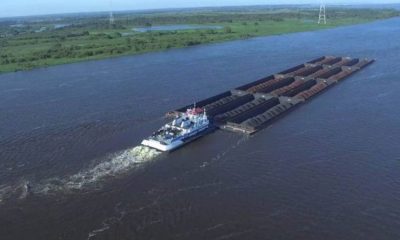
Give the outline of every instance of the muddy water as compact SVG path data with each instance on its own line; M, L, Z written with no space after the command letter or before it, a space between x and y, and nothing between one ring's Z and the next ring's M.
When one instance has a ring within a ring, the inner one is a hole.
M398 239L400 235L399 181L400 103L398 96L400 68L400 18L329 30L251 39L114 59L81 63L0 75L0 239ZM314 58L322 55L332 55L375 58L377 62L301 107L255 136L248 137L226 132L216 132L167 156L154 152L143 154L136 147L142 139L165 122L162 116L165 112Z

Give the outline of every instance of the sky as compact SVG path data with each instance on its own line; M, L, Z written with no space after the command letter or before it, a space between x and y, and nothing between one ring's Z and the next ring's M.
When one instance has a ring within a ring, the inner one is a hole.
M112 9L116 11L121 10L132 10L151 9L174 8L198 7L215 6L225 6L248 5L288 4L319 4L321 0L236 0L1 0L0 7L0 17L35 15L63 13L109 11L110 7L110 1L113 1ZM376 3L380 4L385 3L400 3L400 0L324 0L328 4L371 4Z

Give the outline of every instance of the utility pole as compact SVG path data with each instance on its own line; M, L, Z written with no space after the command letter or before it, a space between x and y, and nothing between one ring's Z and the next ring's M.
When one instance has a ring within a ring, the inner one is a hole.
M327 24L326 15L326 7L325 3L321 1L320 8L318 23L319 24Z

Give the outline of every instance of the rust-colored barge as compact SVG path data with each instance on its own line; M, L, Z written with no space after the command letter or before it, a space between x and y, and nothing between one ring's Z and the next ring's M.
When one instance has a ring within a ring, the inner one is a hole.
M196 103L196 106L205 109L213 124L221 129L248 134L252 134L266 127L274 120L283 114L334 85L341 80L346 78L363 68L374 62L374 60L344 57L324 56L281 72L261 79L209 98ZM193 105L189 105L168 113L167 116L175 116L187 111L185 110Z

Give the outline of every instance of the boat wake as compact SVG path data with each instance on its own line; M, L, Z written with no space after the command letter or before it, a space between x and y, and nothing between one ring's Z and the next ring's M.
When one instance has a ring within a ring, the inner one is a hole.
M25 199L29 194L30 189L30 185L29 181L23 179L14 184L10 185L0 185L0 204L4 203L6 200L11 199Z
M48 179L46 182L34 187L33 192L37 194L48 194L60 192L69 192L79 190L83 190L88 188L99 187L106 180L113 177L117 177L139 167L142 167L144 163L148 163L158 157L162 153L154 149L142 146L138 146L119 153L111 155L107 160L100 163L89 169L87 169L78 173L67 177L63 179Z
M44 195L62 193L71 193L83 190L99 189L108 179L117 177L144 166L144 164L156 159L161 153L161 152L148 147L138 146L109 156L101 162L90 168L81 171L75 174L61 178L54 178L48 179L35 183L30 182L24 179L12 184L0 185L0 204L5 202L9 199L24 199L31 194Z

